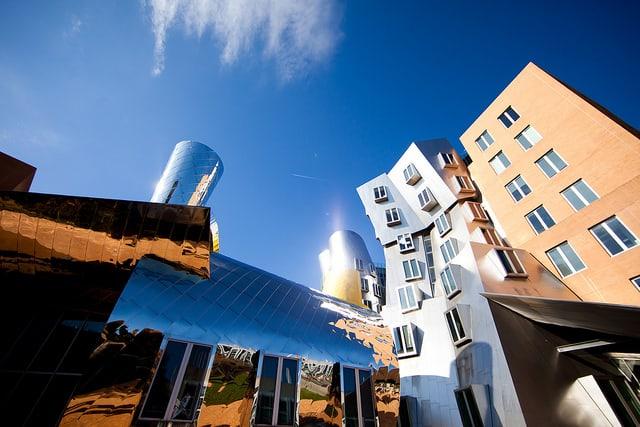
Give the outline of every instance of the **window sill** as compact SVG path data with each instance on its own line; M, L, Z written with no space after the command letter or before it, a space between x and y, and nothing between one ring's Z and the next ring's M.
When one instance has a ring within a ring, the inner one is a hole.
M471 342L473 340L470 338L466 337L464 338L454 342L454 345L457 347L461 347Z
M418 306L414 306L416 307L412 307L405 309L401 309L401 312L402 314L406 314L411 312L419 310L420 307Z
M374 198L374 202L377 203L381 203L387 201L388 201L388 197L386 196L384 197L378 198Z
M452 299L456 296L462 292L461 289L457 289L447 295L447 298L451 300Z
M526 273L507 273L505 276L505 278L528 278L528 274Z
M413 352L409 353L405 353L397 354L397 358L399 359L403 359L413 357L419 356L420 355L416 352Z
M405 276L405 281L408 282L417 281L415 280L420 280L424 277L420 276L415 276L417 277L406 278Z
M388 222L386 223L388 227L393 227L393 226L401 224L401 221L400 220L396 221Z

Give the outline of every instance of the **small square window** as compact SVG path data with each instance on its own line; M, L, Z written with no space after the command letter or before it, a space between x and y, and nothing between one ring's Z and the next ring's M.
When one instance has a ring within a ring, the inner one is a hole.
M538 142L543 138L533 126L527 126L521 133L516 136L516 140L519 144L525 151L531 148Z
M368 282L366 278L361 278L361 289L363 292L367 292L369 291L369 287Z
M364 305L370 310L373 310L373 306L371 301L367 300L363 300Z
M443 213L435 219L435 222L439 235L442 236L451 230L451 225L447 214Z
M499 174L508 168L511 164L510 160L507 157L503 152L504 151L499 151L494 157L489 160L490 164L496 173Z
M563 196L576 212L589 205L600 197L587 185L585 181L581 179L576 182L561 192Z
M457 242L453 239L447 239L440 247L441 254L445 263L449 263L458 253L458 247Z
M411 324L407 324L399 327L394 328L394 340L396 348L396 352L399 357L410 356L417 355L417 350L415 342L414 328Z
M455 176L456 181L459 187L459 192L473 192L476 190L475 189L472 182L470 178L466 176Z
M452 298L456 294L460 292L460 290L456 282L452 271L451 266L446 266L440 274L441 280L445 293L447 297Z
M401 223L399 212L400 211L396 208L392 208L385 210L385 214L387 226L392 226L397 225Z
M429 211L438 204L435 199L427 187L418 194L418 198L420 205L421 209L425 211Z
M404 170L403 172L405 180L407 184L412 185L416 184L421 178L421 176L413 164L409 164Z
M485 151L488 147L494 143L494 140L487 130L486 132L486 130L476 139L476 143L482 151Z
M406 286L397 288L398 296L402 312L405 312L414 310L418 308L418 303L414 293L413 287L411 284Z
M541 205L526 215L526 218L536 234L539 234L555 225L556 224L554 220L546 209L543 205Z
M361 271L364 269L364 265L362 260L357 258L354 258L354 265L356 269Z
M519 259L514 250L510 249L498 249L496 251L500 260L500 261L504 268L507 276L512 276L516 277L521 276L526 276L526 272L522 264Z
M567 277L586 268L586 266L567 241L545 252L546 253L562 277Z
M378 186L373 189L374 193L374 200L377 204L378 203L388 200L387 192L385 186Z
M374 296L378 297L379 298L383 298L384 296L384 287L381 285L377 283L374 283L373 286L373 290Z
M535 162L538 167L542 170L546 177L551 178L562 170L567 167L567 163L553 150L551 150Z
M486 242L491 245L497 246L501 247L506 246L503 241L494 229L484 228L481 229Z
M416 258L403 261L403 269L406 281L423 278L422 277L421 271L418 263Z
M443 163L445 167L451 167L453 168L457 167L457 162L454 155L451 153L445 152L441 152L440 155Z
M514 110L512 106L509 106L498 118L503 125L507 128L511 127L513 123L519 119L520 117L518 113Z
M458 311L457 307L452 308L452 309L445 313L445 316L450 333L454 344L458 346L463 344L469 340L467 337L463 324Z
M413 239L410 233L406 233L406 234L399 235L397 236L397 240L399 247L399 251L402 253L409 252L415 250Z
M518 202L526 196L531 193L531 189L525 181L521 176L517 176L517 177L507 184L505 187L514 200L514 201Z
M469 207L472 213L473 217L474 220L483 221L489 221L489 219L485 211L480 203L474 202L466 202Z
M634 234L615 216L614 216L590 228L591 232L610 255L613 256L630 249L638 245L638 240Z

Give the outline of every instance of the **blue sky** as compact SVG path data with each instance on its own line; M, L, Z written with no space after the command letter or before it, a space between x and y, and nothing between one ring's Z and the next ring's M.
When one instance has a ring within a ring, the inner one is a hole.
M375 261L384 259L354 188L390 168L411 141L445 136L459 147L458 137L529 60L534 62L597 101L637 128L640 124L640 42L640 2L624 2L414 2L335 1L254 3L238 0L194 9L189 2L175 3L152 0L148 2L10 1L0 4L0 149L39 168L31 191L129 199L148 200L176 141L196 139L216 149L225 164L224 176L209 202L220 222L222 253L316 288L321 278L317 257L334 229L351 228L364 237ZM166 5L180 5L173 15Z

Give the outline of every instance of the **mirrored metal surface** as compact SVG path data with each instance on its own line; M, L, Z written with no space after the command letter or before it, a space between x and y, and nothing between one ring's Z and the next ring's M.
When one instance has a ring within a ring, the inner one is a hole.
M223 173L223 164L217 153L207 146L195 141L181 141L175 147L151 198L152 202L161 203L180 204L194 206L204 206Z
M4 153L0 152L0 190L23 191L28 191L35 175L36 168L28 164L10 156Z

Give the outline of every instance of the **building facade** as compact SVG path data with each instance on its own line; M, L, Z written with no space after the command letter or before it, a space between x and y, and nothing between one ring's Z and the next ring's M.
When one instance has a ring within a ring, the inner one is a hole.
M529 251L548 268L553 271L583 300L640 305L640 198L636 197L640 189L640 169L628 161L640 157L640 142L637 131L594 102L530 62L461 136L460 140L472 159L470 170L489 207L512 245Z
M361 305L375 311L380 312L385 303L385 277L384 267L376 266L372 261L363 239L356 233L350 230L342 230L334 232L329 238L329 247L319 254L319 259L323 276L322 290L326 293L357 305Z

